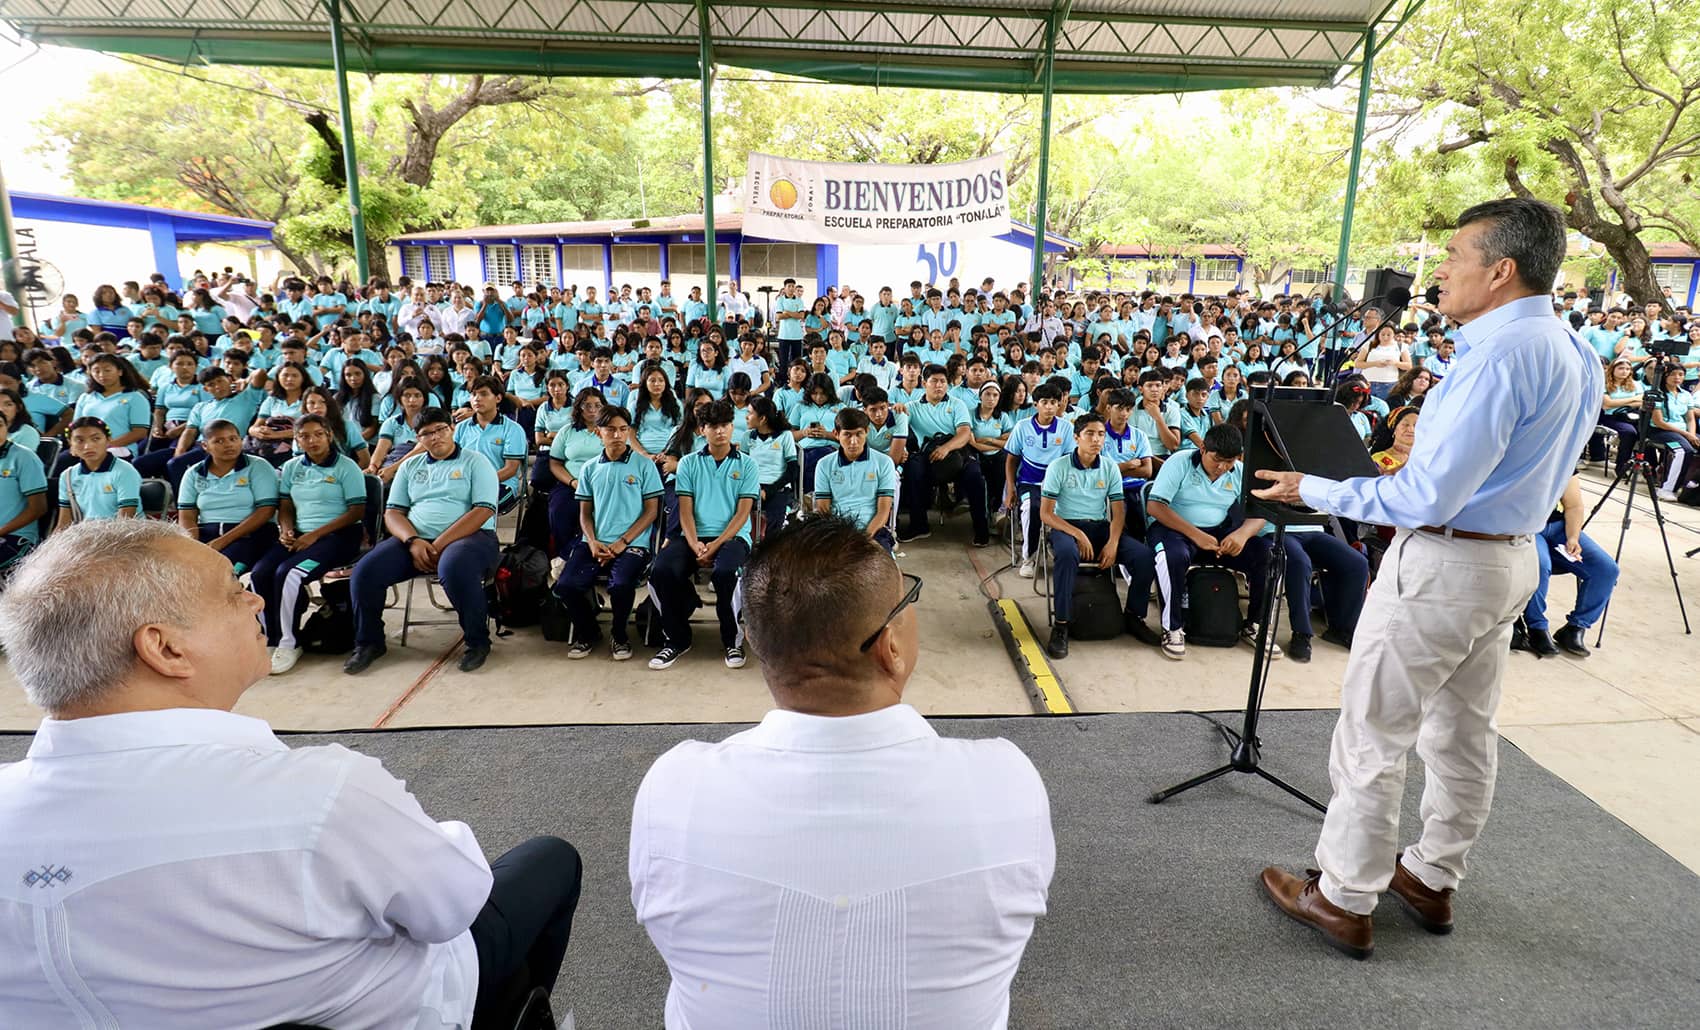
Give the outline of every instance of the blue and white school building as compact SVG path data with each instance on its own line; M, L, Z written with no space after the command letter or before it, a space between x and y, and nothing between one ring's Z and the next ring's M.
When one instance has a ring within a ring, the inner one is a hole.
M655 288L668 279L676 296L686 296L692 286L706 286L703 217L699 214L657 218L494 226L412 233L393 238L388 248L390 274L418 281L497 284L507 294L507 286L518 279L527 285L596 287L601 294L624 285ZM1031 279L1034 231L1019 222L1006 235L956 242L896 245L807 244L773 240L743 234L741 213L716 215L716 276L721 284L731 278L758 301L761 286L779 287L786 278L796 278L808 298L820 295L823 285L852 284L866 295L886 284L903 297L910 282L943 283L956 276L966 288L990 276L998 289L1008 289ZM1047 261L1057 261L1079 246L1065 237L1047 233L1044 245Z

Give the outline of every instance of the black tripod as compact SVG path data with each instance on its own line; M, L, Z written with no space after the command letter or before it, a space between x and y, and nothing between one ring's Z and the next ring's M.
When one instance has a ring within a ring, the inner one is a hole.
M1614 560L1619 563L1634 509L1636 478L1645 486L1651 503L1686 635L1692 632L1687 615L1669 542L1651 458L1652 417L1655 406L1664 402L1665 396L1662 389L1665 372L1665 354L1660 352L1657 361L1654 381L1661 389L1649 390L1644 394L1633 458L1618 473L1583 522L1584 529L1605 505L1619 485L1628 480L1630 484L1624 493L1624 508ZM1595 647L1600 647L1609 611L1609 601L1601 617ZM1672 456L1673 461L1683 461L1680 451ZM1691 557L1700 551L1699 547L1685 555Z
M1169 798L1232 772L1255 774L1318 811L1326 812L1326 806L1263 767L1257 730L1270 669L1269 648L1275 638L1285 593L1286 553L1286 527L1290 524L1320 521L1282 506L1251 502L1247 514L1265 518L1275 524L1274 549L1262 599L1264 603L1241 730L1237 732L1220 723L1215 723L1232 750L1226 764L1151 795L1148 802L1158 805ZM1252 402L1246 438L1252 439L1264 433L1285 461L1287 450L1262 401ZM1252 466L1248 460L1246 474L1249 484Z

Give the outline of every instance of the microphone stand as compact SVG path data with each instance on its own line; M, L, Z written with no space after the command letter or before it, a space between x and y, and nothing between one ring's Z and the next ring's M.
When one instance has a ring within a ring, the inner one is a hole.
M1276 526L1268 574L1262 593L1263 616L1260 622L1242 726L1237 732L1220 723L1216 725L1231 749L1227 763L1153 794L1146 799L1152 804L1160 804L1169 798L1233 772L1257 775L1318 812L1326 813L1326 805L1262 767L1258 726L1270 671L1269 648L1275 639L1285 592L1286 557L1285 544L1288 523L1308 523L1315 519L1281 505L1253 499L1247 506L1248 518L1254 511ZM1265 387L1263 400L1252 396L1246 435L1264 434L1289 469L1293 464L1286 445L1265 403L1274 397L1274 381ZM1244 472L1248 490L1254 471L1248 463Z

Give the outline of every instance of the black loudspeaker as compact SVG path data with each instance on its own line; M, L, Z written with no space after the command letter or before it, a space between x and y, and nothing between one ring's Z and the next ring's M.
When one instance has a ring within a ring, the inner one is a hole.
M1415 275L1387 267L1368 270L1366 274L1364 298L1382 298L1374 301L1371 305L1381 311L1384 318L1390 318L1398 314L1398 308L1384 298L1397 287L1409 292L1415 281Z

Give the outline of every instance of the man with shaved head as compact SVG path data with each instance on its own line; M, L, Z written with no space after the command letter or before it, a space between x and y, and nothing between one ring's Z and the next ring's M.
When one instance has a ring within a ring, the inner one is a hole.
M849 520L820 514L769 533L754 550L742 578L743 623L776 706L759 725L716 744L686 741L660 758L643 781L634 808L629 860L634 909L673 975L664 1013L668 1029L732 1030L758 1026L944 1026L985 1030L1007 1026L1010 985L1036 918L1043 913L1056 857L1046 792L1031 762L1007 740L943 739L902 697L917 664L919 578L902 572L884 548Z

